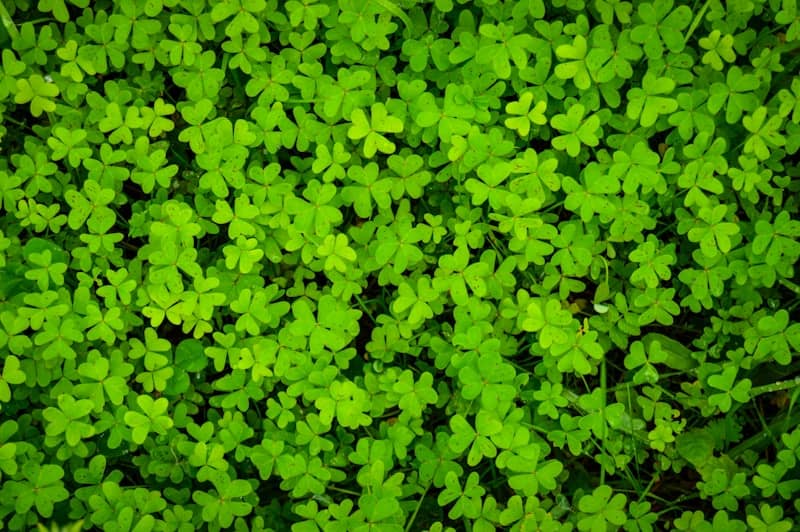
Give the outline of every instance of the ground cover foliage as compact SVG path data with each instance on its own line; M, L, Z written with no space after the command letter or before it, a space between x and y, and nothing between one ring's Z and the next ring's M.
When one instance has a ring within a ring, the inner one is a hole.
M11 531L60 526L111 531L272 530L312 531L581 530L796 531L800 506L800 412L796 403L800 340L798 312L800 93L800 12L795 0L659 1L588 0L224 0L4 0L0 9L0 527Z

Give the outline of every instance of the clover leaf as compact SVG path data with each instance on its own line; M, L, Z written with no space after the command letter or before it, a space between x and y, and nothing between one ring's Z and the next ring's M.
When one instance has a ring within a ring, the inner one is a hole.
M620 493L614 494L611 487L603 485L594 489L591 494L584 495L579 501L578 507L581 512L586 515L578 523L578 530L595 530L606 527L610 525L622 526L628 520L624 510L627 500L625 495Z
M144 443L149 433L154 432L160 434L166 434L168 429L172 427L175 422L166 413L169 405L167 399L163 397L154 400L153 398L147 395L139 395L136 399L136 403L140 412L131 410L125 413L124 419L126 424L132 429L132 439L133 443L140 444Z
M600 119L596 114L585 118L586 108L581 104L576 104L569 107L566 114L558 114L552 117L550 122L553 127L567 134L558 136L553 139L553 146L560 150L564 150L572 157L577 157L581 150L581 144L589 146L597 146L599 142L598 133L601 133L600 124Z
M38 117L43 114L55 111L56 105L53 99L59 95L60 91L58 85L46 81L41 75L35 74L26 79L19 79L16 83L16 88L15 103L29 103L31 113L34 117Z
M248 516L252 509L252 504L238 500L250 494L254 490L247 480L239 479L232 480L225 472L210 477L215 489L210 493L196 490L192 495L192 500L201 505L203 509L201 516L205 522L216 523L223 527L230 527L235 517Z
M0 402L10 402L12 395L12 391L10 385L23 384L27 378L25 374L21 369L19 358L14 355L8 355L4 361L2 374L0 374Z
M736 381L737 369L729 366L724 369L720 374L713 375L708 378L708 384L713 388L720 391L709 396L709 405L716 406L723 412L728 412L731 408L733 399L741 403L749 401L750 397L749 392L751 388L751 380L746 378Z
M43 411L43 415L48 422L46 432L48 436L57 436L63 434L67 445L72 447L77 446L81 439L88 438L95 434L95 428L89 423L82 421L94 407L93 401L82 399L78 400L67 394L60 394L58 398L58 408L50 407Z
M566 343L568 335L565 329L572 321L572 317L570 313L562 308L560 303L554 299L543 301L538 299L530 302L525 310L525 318L521 326L526 330L537 332L540 345L544 348L548 348L552 345Z
M691 22L693 18L691 8L685 5L675 7L673 0L663 2L639 4L637 11L642 23L637 25L632 29L631 38L634 42L641 43L648 57L656 58L662 55L665 47L672 52L679 52L686 46L682 32Z
M39 464L31 461L25 463L21 469L21 480L9 481L4 491L14 499L14 511L25 515L33 506L42 517L52 517L54 510L54 505L69 498L69 493L63 486L64 469L54 464Z
M667 77L657 77L649 72L642 79L642 88L633 88L628 93L627 116L632 119L638 119L643 127L650 127L656 123L660 115L672 114L679 106L676 100L667 96L672 93L676 85L674 81Z
M700 46L708 51L703 55L702 62L709 65L714 69L720 71L723 69L723 60L729 63L733 63L736 59L736 54L733 48L734 41L734 37L729 34L723 36L719 30L714 30L706 37L699 39Z
M384 104L376 103L371 106L371 115L369 119L362 109L354 109L351 115L352 124L348 130L347 134L350 139L357 140L364 139L363 154L368 158L373 158L377 151L386 154L394 153L396 145L386 137L382 133L399 133L403 131L403 121L394 116L390 115Z
M779 148L785 145L785 137L778 132L782 122L781 116L771 116L767 121L767 107L761 106L754 111L751 115L743 117L742 122L744 126L751 134L745 143L744 150L745 154L754 153L759 160L764 160L770 157L770 148Z

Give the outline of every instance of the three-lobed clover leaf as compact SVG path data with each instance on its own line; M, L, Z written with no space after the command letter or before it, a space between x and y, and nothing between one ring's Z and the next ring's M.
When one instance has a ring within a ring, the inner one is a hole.
M599 145L599 137L602 133L600 119L596 113L586 117L586 109L580 102L568 107L566 114L556 114L550 119L551 126L566 134L555 137L552 141L553 147L560 150L565 150L570 157L577 157L580 153L582 144L592 147Z
M480 502L481 498L485 492L485 488L480 485L477 472L471 472L467 478L463 488L462 487L455 472L449 471L445 477L445 489L442 490L437 498L437 503L441 506L448 504L455 501L453 506L449 511L447 516L451 519L457 519L462 516L477 518L480 514Z
M64 470L61 466L54 464L40 464L34 461L27 461L21 468L21 479L6 482L3 491L14 500L13 508L16 513L25 515L33 506L41 516L49 518L53 515L55 504L69 498L70 494L65 488L63 480Z
M594 366L592 360L602 360L604 356L605 352L603 348L598 341L599 332L592 330L586 330L586 323L584 329L575 334L574 341L558 342L554 342L550 347L550 354L558 359L557 368L563 372L572 372L582 375L586 375L592 372Z
M36 281L39 288L43 292L48 290L51 280L55 285L60 286L64 284L64 274L67 269L67 265L61 262L53 262L52 252L46 249L39 253L31 253L28 260L35 267L25 272L25 278Z
M151 432L164 435L174 424L173 419L168 415L166 415L169 405L168 399L161 397L154 399L148 395L138 395L136 398L136 403L140 411L131 410L125 413L124 418L125 422L132 430L132 441L136 444L143 444Z
M89 179L84 182L84 195L75 190L67 190L64 194L66 200L71 208L67 223L71 229L78 229L86 222L89 227L98 233L103 233L113 225L116 216L113 210L107 206L112 202L116 193L111 189L104 188L94 180Z
M133 130L142 129L143 123L137 107L130 106L123 110L117 102L111 102L106 107L103 119L99 122L98 127L101 132L106 133L110 133L107 140L112 144L133 144Z
M444 71L450 67L450 62L448 56L454 45L452 40L441 38L437 39L433 33L427 33L420 39L408 39L403 42L402 51L408 57L409 65L414 72L423 72L428 66L430 61L432 61L437 70Z
M84 382L75 385L74 392L81 397L86 397L93 402L95 412L102 411L107 397L113 404L118 406L122 404L129 389L128 384L125 378L133 371L133 366L127 363L117 364L112 368L110 359L100 356L98 352L94 352L92 357L78 367L78 372ZM118 362L117 358L112 358L114 362Z
M433 318L434 312L430 304L439 298L439 292L431 283L427 277L422 277L417 280L416 288L404 281L398 288L398 296L392 304L392 310L397 313L402 314L408 311L408 315L407 319L410 325L414 328L421 326L425 320Z
M452 433L447 443L452 451L460 454L469 448L467 456L467 464L474 467L484 458L494 458L497 454L497 448L493 440L499 436L503 429L503 423L496 413L481 409L476 416L474 428L464 417L458 414L452 417L450 421L450 426Z
M736 59L736 54L734 50L734 36L729 34L724 35L718 30L714 30L707 36L698 40L699 45L707 51L702 58L703 64L708 64L715 70L719 71L723 70L723 60L729 63L733 63Z
M662 351L660 343L657 341L652 342L646 350L642 341L636 341L631 345L629 354L625 356L624 364L627 370L638 369L633 377L633 384L640 384L644 383L653 384L657 383L659 378L659 374L655 364L664 363L668 357L666 353Z
M511 75L511 63L520 68L527 64L529 51L533 51L534 41L532 36L528 33L517 33L512 26L502 23L496 24L480 24L479 31L481 38L474 56L478 64L489 64L500 79L508 79Z
M751 133L745 142L744 149L745 154L753 154L760 160L765 160L769 158L771 150L785 146L786 140L780 132L783 122L783 118L778 115L770 116L767 120L767 107L761 106L755 110L752 114L743 117L742 122L745 128Z
M430 404L435 404L439 396L433 388L434 377L430 372L424 372L414 383L414 374L409 370L404 370L391 390L399 396L398 406L405 412L408 412L411 417L418 418L422 417L424 407Z
M659 243L657 238L653 235L649 235L647 240L639 244L629 255L631 261L640 264L630 277L631 282L639 286L655 288L660 284L661 280L668 280L672 277L672 272L670 268L676 261L673 250L669 246L664 249L659 249Z
M289 15L289 22L294 27L298 27L302 23L303 27L309 30L313 30L318 26L318 21L326 16L330 11L330 7L326 4L313 1L300 2L296 0L290 0L284 5Z
M525 316L521 326L524 330L538 333L539 344L545 349L554 344L562 344L568 341L567 327L572 323L573 318L569 311L562 308L561 303L555 299L548 299L544 301L540 299L536 299L527 304L525 311Z
M657 121L660 115L667 115L677 110L678 104L676 100L668 96L672 93L676 85L675 81L667 77L658 77L648 70L643 79L641 88L635 87L628 91L628 102L626 115L631 119L638 120L643 127L653 126Z
M240 235L236 239L233 245L227 245L222 249L225 256L225 266L230 270L238 269L238 271L244 274L251 272L259 263L264 256L264 251L258 248L258 240L255 238L250 238Z
M357 215L362 218L369 218L372 214L375 205L380 209L388 209L392 202L390 193L394 186L392 180L387 177L380 177L378 164L371 162L364 166L354 165L349 167L347 171L347 181L352 183L341 188L340 195L347 205L352 205Z
M10 401L12 397L11 385L23 384L27 378L25 373L21 368L20 359L14 355L8 355L4 358L2 373L0 373L0 403Z
M317 250L317 255L324 259L324 270L336 270L342 273L346 272L348 268L348 264L356 261L357 257L355 250L350 246L346 235L340 233L335 236L331 234L327 235Z
M638 319L639 325L646 325L655 321L664 325L670 325L674 323L674 317L680 314L680 307L673 300L676 290L673 288L648 288L634 299L634 303L637 307L645 309Z
M42 414L47 421L46 434L51 437L63 434L67 445L74 447L83 439L91 437L95 434L95 429L88 419L85 419L95 406L93 402L87 399L76 399L68 394L59 394L57 401L58 407L49 407L43 410Z
M361 311L354 309L348 309L339 299L327 294L320 297L315 316L311 306L306 299L298 299L291 306L295 320L288 325L288 330L293 334L301 338L307 338L310 352L314 354L320 353L326 348L336 352L345 348L358 333L358 319L361 315Z
M50 113L56 110L56 103L52 100L60 94L59 86L37 74L33 74L29 78L17 80L16 87L15 102L20 104L29 103L31 113L34 117L38 117L45 113Z
M82 161L86 159L92 155L92 149L87 146L87 131L79 128L71 129L59 126L55 126L52 131L51 136L47 139L47 143L53 151L51 158L56 161L66 158L68 163L74 168L78 167Z
M675 6L673 0L667 0L656 2L647 2L639 4L637 11L642 23L637 25L632 29L631 38L634 42L642 44L647 56L652 59L663 55L665 46L671 52L680 52L685 46L683 31L691 23L693 16L691 8L686 5Z
M701 207L698 217L703 222L701 226L690 229L688 233L689 240L693 242L699 242L701 250L706 257L714 257L720 253L725 254L729 253L733 245L732 238L740 232L740 227L736 223L724 221L729 210L729 206L722 204L712 207Z
M562 79L571 79L575 85L579 90L585 90L589 89L592 83L592 77L587 67L587 61L588 43L586 39L583 35L576 35L572 44L562 44L555 49L555 52L558 57L565 60L557 65L554 70L556 76ZM605 63L605 59L610 58L613 52L608 50L606 58L598 58L600 63ZM593 49L595 53L603 49L598 47Z
M564 469L562 462L553 459L543 460L543 454L548 448L536 443L532 443L517 449L505 460L504 464L512 474L508 477L508 483L511 488L529 497L555 490L558 484L556 479Z
M331 183L321 183L313 178L302 192L303 200L294 195L287 195L284 200L285 210L294 217L294 226L298 230L321 237L327 236L332 228L340 224L343 220L342 212L335 206L331 204L336 196L337 188Z
M225 73L222 69L213 67L216 62L216 57L213 51L207 49L197 57L191 66L176 69L172 77L176 85L186 90L186 95L190 101L199 101L205 98L213 98L218 92L225 78Z
M725 82L715 81L709 89L707 100L708 110L714 115L724 108L726 122L732 124L740 121L744 112L752 112L759 106L759 100L755 92L760 86L759 78L753 73L745 71L737 65L733 65L728 69ZM709 126L702 129L712 132Z
M775 266L783 260L787 259L792 262L797 259L792 258L800 257L800 243L797 239L800 235L800 221L794 220L787 211L782 210L776 216L774 222L766 220L758 220L755 224L755 236L752 243L752 251L757 255L763 255L766 263Z
M594 489L591 494L584 495L578 502L578 508L583 515L578 522L578 530L585 531L606 530L608 526L619 527L626 523L627 517L625 510L627 499L625 495L621 493L614 494L611 486L601 485Z
M757 361L771 357L781 365L788 365L792 358L792 349L797 349L800 344L800 324L794 323L790 324L789 313L784 309L780 309L773 315L761 316L754 327L749 328L744 332L745 342L745 348L749 353L753 353Z
M90 303L86 308L86 315L83 321L83 327L86 332L86 338L91 341L101 339L108 345L112 345L117 338L117 334L126 327L122 319L122 310L118 307L109 308L104 311L96 303Z
M325 144L319 144L316 149L316 158L312 166L312 170L317 174L323 173L323 182L332 182L338 179L343 179L346 174L344 166L353 156L346 152L344 145L339 142L335 142L331 151ZM353 168L361 168L357 166L349 166L348 171Z
M210 492L202 491L194 491L191 498L202 507L202 519L208 523L217 523L222 527L230 527L235 518L249 515L253 507L251 503L240 500L253 492L253 488L247 480L241 479L231 479L227 473L221 472L210 477L215 490Z
M379 151L385 154L390 154L395 152L396 145L386 137L383 133L399 133L403 131L403 120L391 115L383 103L376 103L371 106L370 117L361 108L353 109L350 119L352 123L347 133L348 138L355 140L364 140L363 152L365 157L372 158Z
M709 376L708 381L709 386L720 391L710 395L708 400L710 405L718 407L723 412L727 412L731 409L733 400L743 404L750 400L750 390L752 386L750 379L736 379L738 371L736 367L726 366L721 373Z

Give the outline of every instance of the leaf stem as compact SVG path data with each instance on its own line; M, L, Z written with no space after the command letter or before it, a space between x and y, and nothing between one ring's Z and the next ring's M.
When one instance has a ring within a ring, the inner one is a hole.
M376 321L371 312L369 311L364 302L357 294L353 294L354 297L358 303L364 311L364 312L374 325L375 323L376 325Z
M655 475L654 475L646 487L645 490L640 493L639 496L638 502L642 502L645 498L646 497L650 495L650 491L657 480L659 476Z
M412 23L409 17L395 4L390 0L372 0L390 14L400 19L403 23L408 31L410 32L412 28Z
M754 449L758 452L764 447L779 433L786 432L786 429L800 424L800 415L788 416L790 415L784 415L770 423L767 428L766 432L760 432L743 441L733 448L727 453L730 458L735 459L748 450Z
M430 482L425 488L418 501L409 521L408 522L405 528L405 532L409 532L416 518L421 507L423 501L431 485Z
M777 448L779 447L779 436L775 433L769 430L769 426L766 421L760 409L756 406L755 411L764 430L765 434L769 434L770 437L774 446Z
M0 2L0 18L9 35L13 40L18 38L19 34L15 24L13 20L2 2Z
M327 489L349 495L359 497L363 494L361 493L355 492L355 491L328 485L326 488Z
M780 279L779 283L796 294L800 294L800 286L786 279Z
M783 381L778 381L773 383L751 388L750 393L751 397L755 397L759 395L792 389L800 386L800 377L796 377L796 378Z
M601 362L600 375L601 394L602 398L600 409L600 413L603 425L602 434L602 444L604 453L606 452L605 445L607 438L607 423L605 409L606 411L607 393L607 371L606 356L604 355ZM600 476L600 484L605 485L605 467L601 467Z
M710 5L711 0L706 0L706 1L698 14L697 14L689 28L685 37L684 38L684 43L688 42L693 33L699 25L707 10Z
M634 464L636 468L637 479L641 479L641 473L639 465L640 463L638 452L636 444L636 439L631 431L630 435L633 446L632 446L634 458ZM629 414L633 412L631 397L630 383L626 383L626 395L628 410ZM645 493L649 492L650 487L649 485Z
M25 128L33 132L33 129L28 125L20 122L16 120L9 116L3 116L3 120L11 123L19 127Z

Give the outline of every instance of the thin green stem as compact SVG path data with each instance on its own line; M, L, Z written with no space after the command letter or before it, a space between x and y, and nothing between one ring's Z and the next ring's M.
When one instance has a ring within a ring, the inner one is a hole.
M560 201L551 205L547 208L540 212L546 213L550 212L555 209L563 205L565 201Z
M371 0L393 16L398 18L401 20L408 31L411 31L412 27L412 23L410 19L402 9L390 0Z
M773 444L776 448L779 447L779 437L769 429L769 426L764 417L760 409L759 408L755 408L756 413L763 428L766 434L769 434Z
M793 389L800 387L800 377L796 377L796 378L783 381L778 381L773 383L751 388L750 393L751 398L767 393L773 393L786 390Z
M672 511L677 508L679 503L689 500L698 499L699 495L682 496L677 499L673 500L668 500L659 496L655 495L651 493L648 493L648 497L653 500L657 501L667 506L667 508L656 513L659 516Z
M16 120L9 116L5 116L4 115L3 120L11 123L19 127L21 127L33 132L33 129L28 125L20 122Z
M599 256L602 261L603 261L605 270L605 284L608 285L609 281L609 271L608 262L604 256L600 255Z
M778 281L782 285L793 292L800 295L800 286L786 279L782 279Z
M690 38L700 23L710 5L711 0L706 0L703 6L692 22L684 39L684 43L688 42Z
M764 447L779 433L784 433L787 427L794 427L800 424L800 415L795 414L791 416L787 415L783 415L769 424L765 432L760 432L752 436L739 444L728 452L728 456L734 459L740 456L746 451L751 449L757 452Z
M360 497L362 494L355 491L328 485L326 489L353 496Z
M418 500L415 508L405 528L405 532L409 532L411 529L420 509L424 499L430 487L430 484L428 484Z
M189 163L188 162L176 149L172 148L170 148L170 152L175 155L176 158L182 163L184 167L189 167Z
M605 453L605 445L607 438L607 423L605 409L606 411L607 393L607 369L606 358L604 355L601 362L600 375L600 379L602 402L601 401L600 413L602 421L602 440L603 450ZM601 485L605 484L605 468L601 466L601 474L600 481Z
M370 312L366 306L364 301L356 294L353 294L354 297L367 316L371 321L374 325L375 324L377 323L371 312Z
M13 20L2 2L0 2L0 18L9 35L12 39L16 39L20 36Z
M631 432L630 435L633 444L632 448L634 457L634 462L636 469L637 474L637 478L641 478L641 473L639 465L639 460L638 451L635 438ZM631 396L630 383L626 383L626 394L628 410L629 413L633 413L633 409L632 405Z
M657 479L657 476L653 476L644 491L639 494L639 502L643 501L645 497L649 495L653 485L654 485Z

